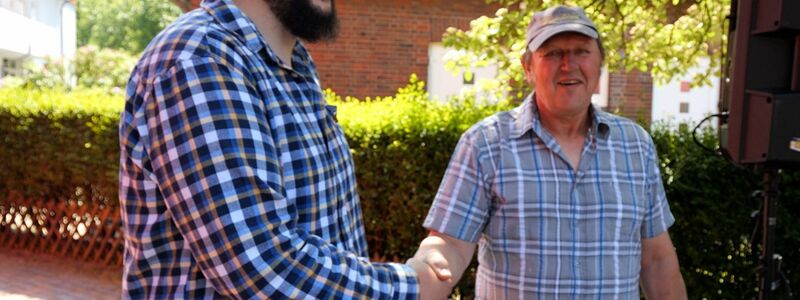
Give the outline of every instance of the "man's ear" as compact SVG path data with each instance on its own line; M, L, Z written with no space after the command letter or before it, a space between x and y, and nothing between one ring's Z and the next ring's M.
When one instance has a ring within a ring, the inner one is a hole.
M526 55L524 55L520 58L520 62L523 68L524 73L526 82L531 86L534 86L534 76L531 70L532 70L532 66L533 62L532 54L528 54L526 59Z

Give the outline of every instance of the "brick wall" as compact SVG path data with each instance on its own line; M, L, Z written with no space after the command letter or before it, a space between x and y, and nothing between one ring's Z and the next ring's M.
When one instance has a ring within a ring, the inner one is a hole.
M410 74L416 73L422 81L427 81L428 57L428 48L430 43L439 42L447 27L469 28L469 22L482 15L493 15L497 7L489 6L482 0L348 0L336 2L341 24L339 39L333 42L310 45L312 55L317 63L323 87L330 88L339 94L358 97L391 95L407 83Z
M360 98L393 95L398 88L406 84L410 74L414 73L427 83L428 47L431 42L439 42L447 27L468 28L470 21L482 15L492 16L498 7L487 5L483 0L340 0L336 4L341 23L339 38L333 42L308 45L319 70L323 88L330 88L340 95ZM609 78L609 111L620 111L622 115L632 119L650 121L652 106L652 79L649 74L636 71L625 73L612 73ZM200 0L172 0L177 4L190 1L192 7L197 7Z
M492 16L499 6L486 4L484 0L339 0L336 3L341 25L339 38L333 42L308 45L319 70L323 88L331 88L340 95L357 97L393 95L399 87L405 86L411 73L416 73L422 81L427 81L428 47L431 42L439 42L447 27L467 29L470 21L483 15ZM185 10L198 7L201 0L172 0L173 3Z
M608 111L619 111L622 115L635 121L643 120L649 123L651 119L652 109L652 92L653 82L650 74L637 71L632 71L625 73L613 73L609 74L609 104Z

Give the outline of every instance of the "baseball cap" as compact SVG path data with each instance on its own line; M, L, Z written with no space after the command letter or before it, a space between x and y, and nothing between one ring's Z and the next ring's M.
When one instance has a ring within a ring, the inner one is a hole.
M557 34L565 32L575 32L580 33L595 39L598 39L598 32L593 22L587 18L583 9L578 7L556 6L543 11L535 12L527 29L526 38L527 46L530 51L535 51L546 41L551 37Z

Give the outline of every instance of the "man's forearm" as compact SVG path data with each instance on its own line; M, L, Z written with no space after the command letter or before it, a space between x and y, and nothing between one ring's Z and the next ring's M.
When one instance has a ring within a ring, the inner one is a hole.
M658 299L687 299L687 295L685 285L681 274L677 255L672 244L668 233L666 232L653 238L643 240L642 249L641 284L647 299L651 300Z
M453 287L460 279L471 261L475 248L475 244L465 242L437 232L432 231L431 234L422 241L414 257L430 265L441 279L449 274L449 278L450 286Z
M687 299L686 288L678 267L677 258L673 262L665 261L659 262L655 262L642 271L641 276L641 283L647 299L651 300L664 299Z

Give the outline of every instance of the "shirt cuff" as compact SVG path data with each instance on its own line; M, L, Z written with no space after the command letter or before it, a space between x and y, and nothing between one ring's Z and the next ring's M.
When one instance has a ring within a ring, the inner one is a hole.
M413 268L405 264L399 263L387 263L394 271L397 276L393 285L393 299L418 299L419 293L419 284L417 275Z

